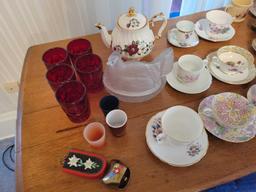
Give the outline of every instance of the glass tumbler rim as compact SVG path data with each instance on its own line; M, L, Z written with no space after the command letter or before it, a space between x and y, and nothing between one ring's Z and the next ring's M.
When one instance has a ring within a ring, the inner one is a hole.
M90 41L84 38L77 38L72 40L68 43L67 48L68 55L69 54L75 56L80 56L86 54L84 53L89 54L91 54L92 49ZM89 48L89 49L83 52L79 53L74 53L71 51L70 50L71 45L75 42L77 41L82 41L86 42Z
M70 105L78 103L82 100L83 100L86 95L87 91L86 87L85 86L82 82L75 80L69 80L71 81L67 81L63 83L63 84L58 87L55 93L55 96L58 102L62 104L65 104ZM80 98L75 101L71 102L60 101L58 96L58 92L59 93L61 89L63 89L64 86L67 86L67 84L71 84L72 83L77 83L82 86L84 90L82 96L81 94Z
M46 63L50 65L55 65L63 63L65 63L65 62L68 58L68 54L67 50L61 47L52 47L54 48L47 49L44 53L42 57L42 61L45 63ZM55 64L49 64L49 61L48 63L45 58L47 54L49 54L50 51L54 51L52 50L61 50L65 52L65 58L62 59L62 60ZM53 66L48 66L51 67Z
M53 71L50 71L57 67L63 66L67 67L72 70L72 75L71 73L70 79L68 79L63 82L60 83L62 83L66 82L71 80L71 79L75 74L75 69L74 71L73 67L66 63L58 63L58 64L51 66L47 71L45 75L46 79L50 82L57 83L53 81L48 78L49 73Z
M100 71L101 70L103 66L102 67L102 62L101 58L96 54L92 53L87 55L82 55L77 58L74 64L74 67L77 72L83 74L88 74ZM88 57L89 56L93 56L97 58L98 60L99 58L99 68L98 66L95 70L89 71L84 71L80 70L77 66L78 61L82 58L84 57Z

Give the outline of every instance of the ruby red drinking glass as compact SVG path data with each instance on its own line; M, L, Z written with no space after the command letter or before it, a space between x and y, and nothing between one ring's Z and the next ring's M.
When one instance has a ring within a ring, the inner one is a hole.
M43 54L42 59L45 64L47 68L48 69L52 67L52 66L57 64L64 63L70 64L70 63L67 51L65 49L58 47L53 48L49 49Z
M78 58L75 63L75 69L80 79L84 84L90 93L91 92L95 92L103 88L102 78L103 74L103 71L102 62L99 56L95 54L91 54L89 55L84 55Z
M57 90L55 94L57 100L69 118L72 122L79 123L84 121L89 118L90 113L90 109L89 102L88 100L86 87L80 82L78 81L70 81L61 85Z
M88 40L80 38L81 39L76 39L71 41L67 46L67 50L69 54L69 56L73 64L74 64L76 59L81 56L84 55L90 54L92 53L92 49L91 44Z
M58 64L53 66L48 70L46 74L46 79L47 77L48 82L54 91L62 84L68 81L72 80L76 80L75 72L71 65L65 64Z

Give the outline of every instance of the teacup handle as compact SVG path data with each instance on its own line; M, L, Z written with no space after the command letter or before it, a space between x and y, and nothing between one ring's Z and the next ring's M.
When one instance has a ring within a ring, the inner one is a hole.
M206 116L212 118L214 117L213 112L214 111L210 108L206 108L201 112Z
M204 59L203 62L204 68L208 69L208 62L210 62L206 59Z
M162 34L162 33L166 27L167 25L167 20L164 14L162 13L163 12L159 13L155 15L150 19L149 24L150 22L153 28L154 26L154 21L155 23L158 19L156 18L160 17L163 22L159 30L158 31L157 35L155 35L155 39L160 39Z

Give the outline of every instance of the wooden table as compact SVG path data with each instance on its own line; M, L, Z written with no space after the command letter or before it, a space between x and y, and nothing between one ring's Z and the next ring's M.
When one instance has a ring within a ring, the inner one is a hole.
M240 86L230 85L214 80L210 89L200 94L192 95L183 94L166 85L159 95L147 102L134 104L121 102L120 107L128 113L128 121L127 134L119 138L113 137L107 128L107 144L103 149L95 150L88 145L82 135L84 124L75 124L70 122L56 101L54 95L45 78L46 69L40 58L45 50L56 46L65 47L70 40L63 40L55 42L34 46L28 49L22 74L18 114L17 137L17 165L16 169L17 177L17 191L22 191L73 192L78 191L97 192L114 191L97 180L90 180L63 173L60 163L69 148L76 148L103 154L109 160L116 158L121 160L129 166L132 172L130 182L125 191L144 191L173 191L178 192L197 191L221 184L256 171L256 139L240 144L235 144L222 141L209 134L209 149L207 155L198 163L188 168L176 168L159 161L149 150L145 141L145 130L148 120L156 113L174 105L185 105L196 110L201 100L206 96L226 91L232 91L245 95L250 85L256 82L255 80L249 84ZM248 49L253 52L250 45L252 39L256 37L255 33L249 29L248 24L252 17L248 16L245 22L232 24L236 30L236 36L228 42L216 43L209 42L201 39L197 47L187 49L173 48L176 59L185 54L195 54L202 57L224 45L237 45ZM89 95L92 112L91 117L87 122L96 121L104 122L104 117L98 106L100 98L107 94L104 90L96 94ZM84 37L91 41L94 52L100 55L105 64L111 52L103 44L99 34L95 34ZM154 51L144 60L151 60L166 48L171 46L167 41L166 37L167 29L160 40L156 41ZM204 17L206 13L201 13L168 21L168 29L174 27L177 20L188 19L195 21Z

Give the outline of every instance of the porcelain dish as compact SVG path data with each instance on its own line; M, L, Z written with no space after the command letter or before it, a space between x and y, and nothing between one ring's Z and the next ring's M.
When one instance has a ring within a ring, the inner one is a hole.
M174 28L168 31L168 39L169 43L170 43L175 46L178 47L183 48L187 48L197 46L199 43L199 39L196 33L195 32L191 32L193 33L190 38L189 38L185 41L184 42L178 41L180 40L176 38L176 34L178 33L178 29L176 28Z
M110 34L105 26L98 22L95 26L101 30L101 35L103 43L105 44L107 48L111 48L113 51L117 51L121 54L123 58L128 59L140 59L145 56L149 54L152 50L154 46L154 40L161 38L161 35L167 24L167 20L163 13L159 13L153 16L149 21L143 14L137 13L135 9L131 7L128 12L121 15L118 19L116 25L113 30L111 34ZM151 31L150 24L154 27L154 22L158 20L158 22L160 18L163 22L156 35L154 35L152 29Z
M235 34L235 29L230 25L228 29L224 32L217 35L211 36L207 33L207 26L209 25L209 21L206 19L201 19L197 21L195 25L195 30L198 35L199 36L204 39L214 42L218 42L227 41L231 39L232 39Z
M206 132L204 128L203 130L200 137L194 141L183 145L175 143L176 142L170 143L163 143L159 144L156 138L158 134L162 134L161 119L162 117L165 112L166 111L162 111L153 116L149 121L146 128L146 134L145 132L146 140L147 144L151 152L158 158L162 161L170 165L177 167L184 167L192 165L198 162L206 155L208 148L208 137Z
M214 96L214 98L212 102L212 107L211 107L213 114L212 114L219 124L224 127L233 129L237 128L242 129L242 128L247 126L249 122L249 120L252 114L251 112L252 112L251 108L247 99L239 94L234 93L230 92L224 92Z
M205 98L199 105L198 112L202 119L204 123L204 127L212 134L217 137L225 141L236 143L239 143L248 141L255 137L255 133L256 127L255 114L251 115L248 125L243 128L227 128L220 125L215 118L208 115L206 115L206 110L207 112L209 108L212 108L212 104L215 96L213 95Z
M241 84L245 84L250 82L255 78L256 72L255 66L254 63L252 63L248 62L248 66L247 67L242 73L238 72L236 73L228 74L220 70L219 64L212 58L217 57L217 52L213 52L209 54L208 54L206 58L208 61L208 68L211 74L217 79L223 82L230 84L238 85Z
M212 83L212 77L208 69L204 68L201 74L197 80L191 83L181 83L176 77L177 62L175 62L174 65L173 69L167 76L167 81L170 86L178 91L189 94L197 94L205 91L210 88L210 87Z

